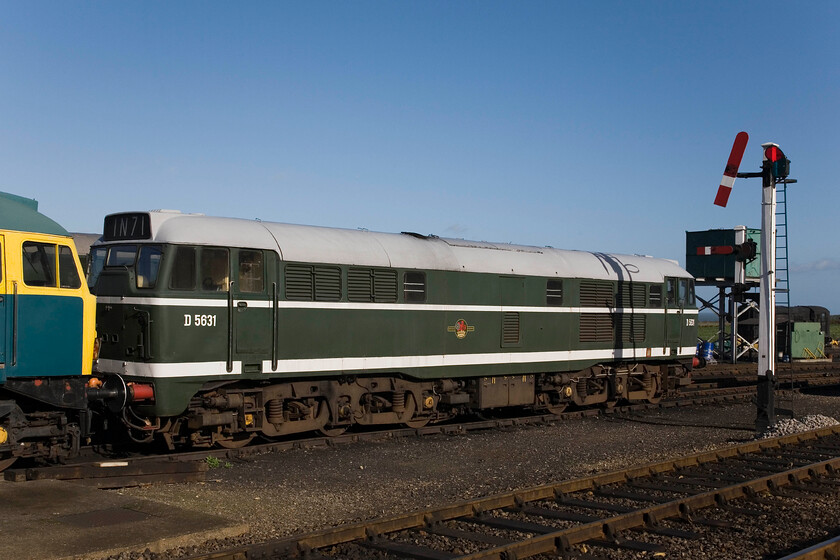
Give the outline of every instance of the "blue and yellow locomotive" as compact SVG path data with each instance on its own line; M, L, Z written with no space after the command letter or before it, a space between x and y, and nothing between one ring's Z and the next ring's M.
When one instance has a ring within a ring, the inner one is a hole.
M88 436L90 421L88 394L99 394L88 387L95 350L95 299L87 288L73 240L64 228L38 211L38 201L0 192L0 471L22 456L57 460L76 454L83 439Z

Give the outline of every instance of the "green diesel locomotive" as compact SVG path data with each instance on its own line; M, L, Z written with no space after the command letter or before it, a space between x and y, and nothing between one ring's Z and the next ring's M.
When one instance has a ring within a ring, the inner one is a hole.
M337 435L353 424L403 424L417 427L468 412L515 406L558 413L570 405L613 405L620 401L655 401L687 379L695 352L697 312L692 277L673 261L635 255L619 255L449 239L412 233L393 234L213 217L168 211L111 214L105 218L103 237L91 249L89 281L97 300L97 331L102 343L97 370L119 376L146 400L127 405L121 413L133 439L145 441L159 435L173 448L179 444L241 446L258 434L270 438L310 430Z

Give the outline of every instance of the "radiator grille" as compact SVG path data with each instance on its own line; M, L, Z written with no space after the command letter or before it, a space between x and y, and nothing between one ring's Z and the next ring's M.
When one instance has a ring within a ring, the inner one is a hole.
M285 269L285 294L287 300L313 300L313 288L312 267L308 266L291 265L287 265Z
M580 305L583 307L614 307L613 287L611 283L598 281L589 281L583 280L580 285Z
M348 297L349 301L360 302L368 302L372 301L372 292L371 269L350 268L348 271Z
M340 268L334 267L314 267L315 291L315 299L318 301L339 301L341 298L341 272Z
M624 308L641 308L646 307L646 299L645 286L641 284L622 282L619 286L619 291L618 306Z
M397 276L396 271L387 269L349 268L348 273L348 301L365 302L391 303L397 301Z
M613 323L612 316L608 314L583 313L580 315L579 342L611 342L613 339Z
M502 335L502 345L515 345L520 343L520 316L518 312L503 312Z
M631 315L625 314L622 318L622 327L621 340L628 342L644 342L646 335L646 315L636 314Z
M387 303L396 302L398 289L397 284L397 275L395 270L373 270L374 302Z

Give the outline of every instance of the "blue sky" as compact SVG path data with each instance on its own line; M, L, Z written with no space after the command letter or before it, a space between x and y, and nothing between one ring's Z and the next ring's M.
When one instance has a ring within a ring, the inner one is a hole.
M712 204L733 139L740 129L751 134L741 171L759 170L762 142L776 141L792 161L788 198L792 303L821 304L840 314L840 258L836 225L840 202L834 168L840 137L840 3L834 2L346 2L147 2L3 2L0 6L0 189L40 200L41 210L73 231L97 232L106 213L159 208L286 222L421 233L599 251L651 254L685 261L685 231L760 225L760 180L739 179L726 210Z

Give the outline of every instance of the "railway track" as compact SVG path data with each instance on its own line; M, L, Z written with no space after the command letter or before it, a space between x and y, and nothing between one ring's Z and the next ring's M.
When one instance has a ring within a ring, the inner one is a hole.
M673 547L698 545L709 531L715 532L718 546L722 546L721 535L736 540L743 537L743 527L761 525L768 512L780 506L776 501L828 496L832 504L840 490L840 426L780 438L756 441L728 448L599 475L535 487L273 541L191 556L190 560L244 560L286 558L398 559L407 558L431 560L517 560L536 557L605 558L602 554L609 550L611 558L638 558L640 552L665 558ZM831 556L793 556L797 558L822 558Z
M254 444L239 449L211 449L154 455L131 453L98 453L88 447L80 460L64 465L8 469L4 474L7 481L18 481L46 479L77 480L103 488L107 488L164 482L170 483L199 481L204 478L207 469L184 467L184 463L199 464L207 460L238 460L263 453L346 445L360 442L443 434L462 434L474 431L538 425L590 417L632 415L665 408L686 407L748 401L755 395L755 385L742 373L730 374L725 367L718 366L718 371L705 375L701 380L682 390L678 397L663 400L658 403L638 403L606 408L595 408L567 411L557 414L533 414L430 425L420 428L394 427L356 431L337 436L294 437L277 441ZM796 390L803 387L816 387L840 383L840 367L827 368L830 364L823 363L818 367L806 367L791 380L781 380L779 384L783 391Z
M840 556L840 536L827 540L802 550L786 556L779 560L837 560Z

